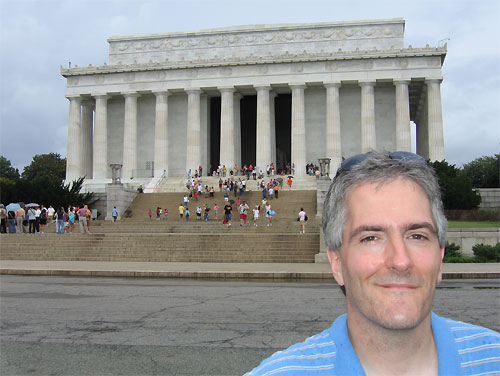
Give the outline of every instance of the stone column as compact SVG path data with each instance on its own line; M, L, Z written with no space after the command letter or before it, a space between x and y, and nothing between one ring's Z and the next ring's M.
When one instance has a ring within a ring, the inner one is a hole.
M234 87L219 88L221 95L221 118L220 141L220 164L225 165L228 169L232 169L235 164L235 124L234 101L234 95L235 91Z
M94 118L93 114L94 110L94 101L89 100L82 101L81 127L82 135L81 163L82 169L82 175L86 177L86 179L92 179L93 175L93 126Z
M256 138L256 162L257 170L261 170L265 172L267 165L271 163L271 132L270 109L270 86L264 86L260 87L256 87L257 93L257 115Z
M241 152L241 119L240 102L243 96L239 93L235 93L234 96L234 133L235 155L235 162L240 168L242 167Z
M374 93L375 81L368 81L366 82L360 82L361 90L361 152L365 153L369 151L376 150L376 140L375 117L375 108Z
M273 90L270 94L270 113L271 135L271 162L274 163L275 168L275 172L277 167L276 164L276 135L275 114L275 99L277 95Z
M154 177L168 176L168 102L169 91L164 91L162 92L155 92L156 99L155 116L155 128L154 161Z
M306 162L306 139L305 118L305 114L304 91L307 85L303 84L294 84L290 86L292 90L292 99L291 140L291 160L295 167L295 174L298 176L304 176L306 172L305 168Z
M102 180L107 179L108 163L108 154L107 115L107 102L110 96L104 95L95 95L95 111L94 132L93 155L93 180Z
M123 150L123 160L122 175L124 179L128 179L136 177L137 169L137 100L140 95L134 91L129 93L124 93L125 101L124 139Z
M201 91L199 88L192 88L186 90L188 97L187 135L186 162L186 172L191 168L193 175L195 170L197 170L201 164L201 105L200 101Z
M341 133L340 114L339 93L340 83L334 82L334 83L325 83L326 93L326 156L331 159L329 170L330 176L334 176L337 169L339 168L342 161L341 144Z
M81 155L81 105L82 99L78 96L67 97L70 101L69 118L68 129L67 154L66 179L68 183L81 177L82 176Z
M428 131L429 159L432 161L441 161L445 159L442 111L441 97L440 90L440 86L442 79L426 79L425 81L427 85L428 111Z
M396 150L411 152L411 141L410 118L409 95L409 86L410 80L395 80L394 83L396 87Z

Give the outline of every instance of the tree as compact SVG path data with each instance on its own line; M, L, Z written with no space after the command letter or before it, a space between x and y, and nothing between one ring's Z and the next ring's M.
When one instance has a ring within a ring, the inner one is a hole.
M51 153L47 154L39 154L34 156L30 165L25 167L22 173L22 178L26 181L32 181L36 179L43 179L47 180L56 179L57 181L61 181L65 179L66 171L66 159L61 157L58 153Z
M462 174L470 179L475 188L500 188L500 154L496 154L493 156L484 156L476 159L471 162L464 165L462 170Z
M472 181L467 177L460 173L460 170L453 165L448 164L446 161L438 161L430 163L436 172L440 185L444 208L448 210L468 210L477 209L481 202L481 196L477 191L473 189Z
M20 179L19 171L12 166L10 160L9 160L3 156L0 156L0 202L7 204L11 202L15 202L19 200L18 191L17 187Z

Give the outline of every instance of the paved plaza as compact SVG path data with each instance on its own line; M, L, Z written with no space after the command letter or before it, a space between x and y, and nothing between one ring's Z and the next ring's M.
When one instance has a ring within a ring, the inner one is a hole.
M112 374L138 375L164 374L169 375L237 375L251 369L265 357L328 327L337 316L345 312L345 299L333 281L295 282L217 281L206 280L38 276L5 276L0 276L1 352L0 374L4 375L25 374L76 375ZM434 310L438 314L500 330L500 281L496 279L478 280L445 280L436 291Z

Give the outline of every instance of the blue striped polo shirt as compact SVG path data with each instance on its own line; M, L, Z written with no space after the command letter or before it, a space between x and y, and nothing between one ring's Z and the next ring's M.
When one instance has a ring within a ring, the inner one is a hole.
M253 370L247 376L262 375L296 376L300 374L317 375L365 375L364 371L352 345L350 341L347 329L347 315L345 314L335 320L332 326L321 333L309 338L304 342L296 344L285 350L277 352L263 362ZM500 375L500 334L490 329L440 317L432 313L431 322L438 354L439 375L447 376L466 375Z

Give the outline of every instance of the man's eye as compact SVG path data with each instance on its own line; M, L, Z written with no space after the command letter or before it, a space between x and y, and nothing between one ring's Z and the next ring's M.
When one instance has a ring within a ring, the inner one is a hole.
M413 234L409 237L412 239L417 240L424 240L428 238L425 235L421 234Z
M362 242L371 242L377 240L377 237L373 235L369 235L371 236L367 236L361 239Z

